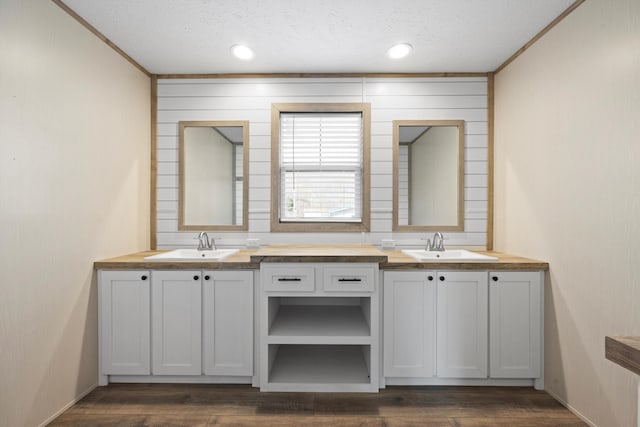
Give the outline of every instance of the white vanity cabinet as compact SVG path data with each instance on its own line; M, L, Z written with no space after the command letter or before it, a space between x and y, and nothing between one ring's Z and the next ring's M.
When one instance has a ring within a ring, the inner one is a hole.
M159 271L153 272L153 373L160 375L194 375L235 376L252 376L253 369L253 272L247 271Z
M450 271L442 272L438 271L434 273L437 277L437 376L441 378L485 378L489 375L487 371L488 349L488 280L486 272L459 271Z
M383 372L385 377L410 378L423 378L435 376L436 334L436 289L435 272L405 271L388 271L384 273L383 318L383 334L384 338L383 353Z
M486 272L460 271L428 271L384 272L383 348L384 376L391 378L486 378L488 354L488 285Z
M98 275L99 299L99 331L101 383L105 381L105 375L149 375L151 371L150 360L150 271L135 271L99 271Z
M131 261L131 256L99 263L98 272L100 386L113 382L251 383L262 391L289 392L376 392L387 385L502 385L543 387L543 302L544 264L524 259L493 263L417 263L394 260L388 262L375 251L339 250L269 247L249 262L230 262L223 271L218 264L196 263L185 265Z
M379 362L379 316L377 287L378 265L374 263L261 263L260 329L260 391L374 392L378 392Z
M252 271L204 271L203 276L203 319L204 375L239 376L253 376L254 308L254 288Z
M486 272L464 271L428 271L384 272L384 311L383 315L384 333L383 342L384 376L391 378L487 378L488 338L488 288Z
M105 385L109 382L148 382L169 381L192 382L251 382L254 368L254 271L248 270L134 270L128 271L98 270L99 299L100 385Z
M542 322L543 272L503 272L489 272L490 335L490 378L538 378L542 376Z
M383 272L383 373L386 384L404 385L419 384L533 385L539 389L543 388L542 368L543 352L543 272L477 271L396 270Z
M202 368L202 272L194 270L175 270L173 271L153 271L152 284L152 358L153 362L152 371L153 375L201 375Z

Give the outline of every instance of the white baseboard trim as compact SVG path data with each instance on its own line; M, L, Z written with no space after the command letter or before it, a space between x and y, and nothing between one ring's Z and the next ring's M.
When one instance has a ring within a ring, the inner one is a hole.
M590 426L595 427L599 427L576 409L573 407L564 400L554 393L549 390L543 390L550 395L575 415Z
M252 376L218 376L196 375L188 375L184 376L176 375L112 375L108 376L109 383L180 383L203 384L252 384Z
M437 377L421 378L406 378L386 377L385 382L386 386L436 386L440 385L445 386L497 386L520 387L533 387L534 379L491 379L487 378L475 379L438 378Z
M38 427L44 427L55 419L68 409L74 405L91 392L98 387L98 383L94 383L94 384L80 394L70 402L57 411L40 424Z

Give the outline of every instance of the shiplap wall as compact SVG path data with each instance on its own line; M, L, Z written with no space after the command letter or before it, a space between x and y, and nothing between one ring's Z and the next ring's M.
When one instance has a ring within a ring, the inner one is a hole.
M249 231L244 233L230 232L211 232L221 246L243 246L247 237L260 239L261 245L276 243L367 243L380 244L382 239L394 239L399 247L423 246L423 239L433 233L392 233L392 120L448 120L461 119L465 121L465 232L445 233L445 245L485 248L487 239L487 176L488 168L487 79L482 77L450 78L352 78L158 79L158 121L157 240L159 249L195 246L195 232L178 232L178 122L189 120L248 120L250 124ZM342 103L365 102L371 104L371 232L364 233L270 233L270 116L272 103Z

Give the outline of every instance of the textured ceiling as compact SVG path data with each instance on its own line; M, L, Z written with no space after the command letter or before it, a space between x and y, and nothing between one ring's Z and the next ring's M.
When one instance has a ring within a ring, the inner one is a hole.
M62 0L68 6L143 67L154 74L243 73L416 73L439 72L492 72L572 4L572 0L262 0ZM390 60L385 54L388 48L396 42L409 42L414 48L412 55L400 60ZM254 50L255 58L249 61L241 61L232 56L229 50L233 44L246 44Z

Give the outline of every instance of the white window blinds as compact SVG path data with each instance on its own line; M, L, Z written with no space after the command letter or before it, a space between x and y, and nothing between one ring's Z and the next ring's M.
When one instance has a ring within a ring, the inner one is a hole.
M362 222L363 138L362 112L354 113L280 113L280 222Z

